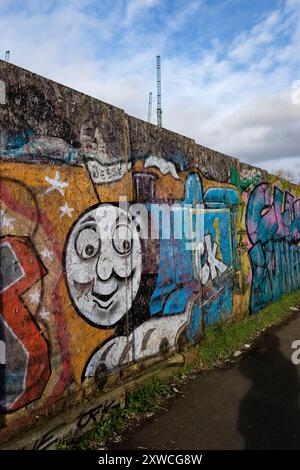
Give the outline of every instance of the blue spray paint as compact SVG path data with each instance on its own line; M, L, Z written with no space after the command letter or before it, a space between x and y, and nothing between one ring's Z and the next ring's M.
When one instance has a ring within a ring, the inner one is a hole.
M283 295L300 288L300 249L298 245L300 238L300 199L295 200L294 196L287 192L283 192L277 187L267 183L262 183L255 188L251 194L248 201L246 219L246 225L249 239L252 245L249 254L252 270L252 278L250 308L251 314L256 312L271 302L279 300Z
M192 173L186 178L184 200L176 202L175 206L164 206L171 220L171 239L163 239L163 228L159 219L155 220L159 227L160 247L160 258L159 269L156 286L150 302L150 315L172 315L185 312L192 297L196 298L191 308L192 312L191 320L187 334L189 341L194 342L201 331L202 323L211 324L231 315L233 300L233 282L235 267L235 263L233 254L236 244L235 228L232 224L235 211L239 200L237 192L231 189L210 189L204 194L200 176L196 173ZM186 229L187 213L193 230L198 227L198 238L192 249L190 233ZM175 234L180 220L182 225L180 232L184 234L183 238L177 239Z

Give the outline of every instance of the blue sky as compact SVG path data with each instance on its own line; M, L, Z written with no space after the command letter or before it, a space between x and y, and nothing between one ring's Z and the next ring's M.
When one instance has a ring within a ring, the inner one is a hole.
M185 134L200 143L270 170L288 167L295 172L300 166L300 105L293 104L291 98L291 84L300 78L300 0L62 0L0 0L0 12L1 54L11 50L11 62L125 109L130 114L146 119L149 90L155 92L155 56L160 53L162 61L163 125L169 129Z

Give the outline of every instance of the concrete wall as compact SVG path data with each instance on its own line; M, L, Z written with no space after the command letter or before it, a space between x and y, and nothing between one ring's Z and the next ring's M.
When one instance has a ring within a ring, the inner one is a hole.
M133 377L136 382L141 371L161 360L174 360L176 350L199 341L206 325L225 319L253 314L282 295L300 287L300 188L256 168L197 144L192 140L129 116L121 110L7 63L0 61L0 174L1 178L0 249L1 264L0 357L0 439L4 446L27 446L29 433L42 428L31 441L34 448L45 447L58 436L53 430L85 429L87 425L101 419L104 411L121 399L127 388L117 387ZM191 245L190 234L184 228L200 226L201 239ZM163 225L162 220L170 220L170 227ZM146 237L146 227L153 238Z

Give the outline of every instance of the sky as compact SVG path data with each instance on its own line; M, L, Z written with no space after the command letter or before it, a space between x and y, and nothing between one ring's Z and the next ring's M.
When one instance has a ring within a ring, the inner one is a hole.
M10 50L10 62L124 109L127 113L146 120L149 91L154 93L153 119L155 123L156 71L156 55L161 55L162 67L162 91L163 127L195 139L199 144L212 148L273 172L281 168L300 173L300 99L295 100L293 86L300 85L300 0L0 0L0 56L4 57L6 50Z

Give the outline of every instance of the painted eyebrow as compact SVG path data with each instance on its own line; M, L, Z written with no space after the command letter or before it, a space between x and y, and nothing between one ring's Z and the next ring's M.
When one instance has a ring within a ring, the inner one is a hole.
M87 222L96 222L96 219L94 217L90 216L88 217L79 224L81 225Z

